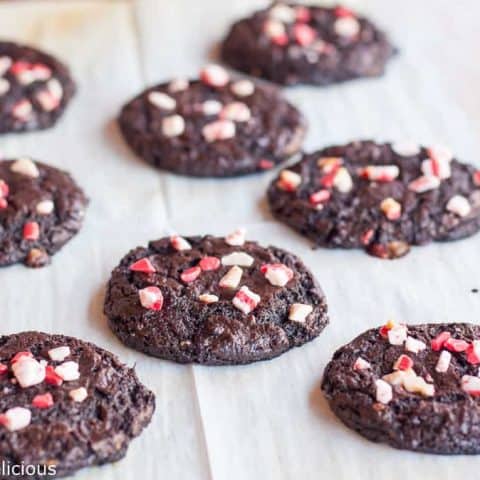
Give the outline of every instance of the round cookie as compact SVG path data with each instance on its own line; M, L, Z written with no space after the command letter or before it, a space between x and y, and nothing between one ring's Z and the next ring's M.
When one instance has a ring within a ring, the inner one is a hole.
M447 324L402 325L390 322L381 328L367 331L337 351L325 371L322 388L334 413L348 426L370 440L387 443L396 448L439 454L480 454L480 432L477 425L480 414L480 379L478 375L480 360L480 326L465 323Z
M123 107L118 121L125 140L133 150L146 161L156 167L185 175L204 177L224 177L240 175L270 169L295 153L300 149L306 129L306 123L299 111L282 98L278 90L274 87L252 82L246 79L231 79L227 71L215 64L203 68L199 80L189 81L179 79L149 88Z
M456 160L447 148L436 146L426 148L411 144L377 144L371 141L363 141L328 148L312 154L305 155L301 161L287 170L283 170L267 191L272 215L314 241L316 245L327 247L364 248L372 255L382 258L398 258L409 252L411 245L422 245L434 241L452 241L472 235L480 229L480 171Z
M290 85L302 83L324 85L362 77L373 77L383 75L387 61L396 53L385 34L366 18L358 16L350 10L340 6L332 8L304 5L297 5L278 2L235 23L223 43L221 50L221 58L229 65L241 71L282 84Z
M107 291L104 310L112 330L126 345L151 355L181 363L195 362L210 365L243 364L273 358L294 347L302 345L318 336L328 322L326 301L321 289L311 274L297 256L275 247L264 248L253 242L245 242L243 229L226 237L200 236L183 238L176 236L151 242L147 248L137 248L126 255L112 274Z
M129 444L149 423L155 407L154 395L140 383L133 369L126 367L112 354L94 345L75 338L36 332L25 332L0 337L0 380L2 391L0 402L0 461L10 468L14 465L37 469L35 478L51 476L54 471L59 477L71 474L84 467L117 461L125 455ZM26 472L33 478L32 472Z
M45 129L53 126L64 111L75 92L75 85L66 66L51 56L33 48L9 42L0 42L0 133L22 132Z
M42 267L50 262L50 257L78 232L82 225L85 211L88 201L84 194L68 173L27 158L0 161L0 266L23 262L30 267Z

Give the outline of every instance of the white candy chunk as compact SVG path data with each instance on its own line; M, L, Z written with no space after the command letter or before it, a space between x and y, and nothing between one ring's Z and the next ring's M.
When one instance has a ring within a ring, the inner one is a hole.
M44 381L46 372L45 366L33 358L27 357L22 357L12 365L12 370L15 377L21 387L26 388L40 383Z
M73 401L78 402L82 402L87 398L88 394L88 393L85 387L80 387L78 388L70 391L69 394Z
M67 346L61 346L52 349L48 351L48 354L51 360L60 362L62 361L70 355L70 348Z
M379 379L375 381L376 391L376 401L384 404L388 404L392 400L393 396L393 391L391 385L383 380Z
M39 202L36 206L36 212L41 215L47 215L53 212L54 208L54 202L50 200L44 200Z
M162 309L163 303L163 295L161 291L158 287L153 286L149 286L138 291L139 297L140 302L143 307L150 310L159 311Z
M448 179L451 175L451 166L450 162L440 160L432 159L424 159L421 165L421 169L424 175L429 176L435 176L441 179Z
M59 80L55 78L51 78L47 83L47 88L49 92L55 99L60 100L63 96L63 89L62 85Z
M14 407L9 409L4 413L0 416L0 423L6 427L10 431L16 431L22 429L26 427L30 424L31 420L31 413L29 409L21 407Z
M415 372L411 369L407 370L398 370L384 376L383 375L383 380L394 386L399 385L403 385L405 378L408 377L416 376Z
M350 192L353 186L353 183L351 175L345 167L340 167L334 179L333 184L336 189L342 193L346 193Z
M185 121L183 117L179 115L173 115L168 117L167 117L162 120L162 131L165 136L170 138L175 137L180 135L184 132L185 128Z
M254 262L254 258L246 253L244 252L233 252L229 254L222 257L221 261L223 266L230 266L235 265L245 267L250 267Z
M278 186L282 189L290 192L295 191L302 182L302 178L300 174L286 169L287 170L282 170L279 177Z
M192 247L190 243L187 240L180 236L176 235L175 235L170 238L170 242L173 248L178 251L183 251L190 250Z
M222 67L215 64L211 64L204 67L200 74L200 77L203 82L210 86L217 87L222 87L226 85L230 81L230 77L227 71Z
M63 363L55 368L55 373L61 377L65 381L73 381L79 379L80 376L78 363L73 361L68 361Z
M179 78L171 81L168 86L168 89L170 93L175 93L187 90L189 87L189 82L187 79Z
M294 274L292 270L286 266L282 264L269 264L262 267L262 272L264 273L265 277L271 285L276 286L283 287L292 279Z
M415 375L409 375L404 377L403 386L406 391L413 393L418 393L424 396L434 396L434 385L427 383L422 377Z
M435 370L440 373L444 373L448 370L450 363L452 355L449 351L443 350L440 354L439 358L436 365Z
M420 153L421 149L419 145L413 142L396 142L391 145L392 150L399 156L408 157L416 156Z
M198 296L199 299L202 303L209 304L215 303L219 301L219 297L217 295L209 294L203 294Z
M392 181L398 177L400 173L400 168L396 165L370 165L361 170L362 176L372 181L383 181L385 182Z
M313 307L311 305L295 303L290 306L289 313L289 320L300 323L304 323L309 314L313 311Z
M475 396L479 396L480 394L480 378L477 376L464 375L461 380L461 388L466 392L470 394Z
M372 368L371 367L371 364L367 361L361 357L358 357L355 362L353 366L353 368L355 371L359 371Z
M235 82L231 85L231 90L236 96L241 97L246 97L250 96L254 93L255 89L255 85L251 80L242 79L244 80L239 80Z
M0 78L0 96L1 96L8 92L10 88L10 84L8 80L4 78Z
M221 112L223 107L222 103L216 100L206 100L202 105L202 111L205 115L210 116L216 115L220 113Z
M435 189L439 187L441 183L441 181L438 177L434 176L428 176L424 175L414 180L409 184L408 188L416 193L424 193L431 190Z
M253 311L261 300L260 296L252 291L246 286L242 286L240 290L236 294L232 301L233 305L239 310L243 313L247 315Z
M265 22L263 28L264 33L268 36L266 37L273 38L280 37L286 34L286 32L285 25L281 22L276 20L270 19Z
M405 349L413 353L418 353L418 352L423 350L426 348L426 344L424 342L414 338L408 335L405 344Z
M225 140L230 139L234 137L236 133L236 128L234 123L230 120L218 120L204 126L202 130L202 134L206 141L210 143L221 140Z
M39 175L39 171L36 165L31 159L27 158L20 158L11 164L10 170L16 173L24 175L33 178L37 178Z
M0 76L3 76L8 71L12 64L12 59L9 57L5 56L1 56L0 59Z
M472 208L467 198L463 196L459 195L454 195L448 202L446 206L446 210L459 216L464 217L468 216L471 212Z
M291 23L295 22L296 18L296 14L295 10L291 7L285 4L280 3L275 5L269 10L268 15L275 20L285 23Z
M176 107L176 100L165 93L156 91L153 91L148 94L148 100L151 104L160 109L165 110L174 110Z
M428 148L428 153L430 158L436 160L441 163L450 163L453 159L453 154L450 148L443 145L434 145Z
M406 341L407 337L407 327L404 325L395 325L394 327L389 330L387 334L388 336L389 343L393 345L401 345Z
M223 288L228 288L233 289L237 288L239 284L242 277L243 271L239 266L233 266L221 279L219 282L219 286Z
M23 99L16 103L12 108L11 114L17 119L21 121L28 121L33 113L33 108L31 103L29 100Z
M228 245L233 246L240 246L244 245L246 237L246 229L244 228L240 228L225 237L225 241Z
M251 112L248 106L241 102L233 102L226 105L222 110L220 114L222 119L229 120L237 122L248 122L251 118Z
M360 23L353 17L343 17L337 19L334 24L334 29L336 34L340 36L347 37L352 37L357 35L360 31Z

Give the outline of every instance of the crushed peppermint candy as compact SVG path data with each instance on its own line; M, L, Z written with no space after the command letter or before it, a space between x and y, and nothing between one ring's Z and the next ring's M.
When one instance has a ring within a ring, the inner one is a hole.
M38 223L36 222L28 222L24 224L23 229L23 237L25 240L34 241L38 239L40 235L40 228Z
M233 246L241 246L245 244L246 234L246 229L244 228L239 228L225 237L225 241L228 245Z
M7 56L0 56L0 76L3 76L10 68L12 64L13 63L11 58Z
M63 88L60 83L57 79L53 78L47 84L46 88L40 91L35 95L42 108L45 112L50 112L58 108L61 102L63 95Z
M175 93L187 90L189 87L189 81L186 79L180 78L176 78L178 79L174 79L169 83L168 87L168 91L171 93Z
M451 334L450 332L444 331L439 334L433 339L431 341L431 347L433 351L440 351L443 347L446 341L451 338Z
M52 361L56 361L61 362L71 354L70 348L67 346L61 346L49 350L48 353L49 356Z
M388 330L387 335L388 340L391 345L402 345L406 341L407 337L407 329L406 325L397 324Z
M353 365L353 369L356 371L359 371L369 369L371 368L371 364L367 361L361 357L358 357Z
M261 299L259 295L250 290L247 286L242 286L233 298L232 302L234 306L245 314L251 313L257 306Z
M429 175L423 175L412 181L408 186L410 190L416 193L424 193L435 189L439 187L441 183L441 181L438 177Z
M277 263L273 264L265 264L261 266L261 271L265 276L269 283L274 286L283 287L293 278L294 274L290 268L283 264Z
M450 163L453 159L453 154L451 150L447 147L442 145L435 145L428 148L427 152L430 158L440 163Z
M396 370L400 370L404 371L413 368L414 363L413 361L408 355L402 354L397 360L394 364L393 369Z
M174 115L166 117L162 120L162 133L167 137L171 138L179 136L183 134L185 130L185 121L183 117L179 115Z
M11 112L12 116L21 121L25 122L29 120L33 112L33 107L30 101L26 99L22 99L13 105Z
M311 204L316 206L321 205L325 203L329 200L331 196L331 192L326 189L322 189L310 195L309 200Z
M39 202L36 206L36 212L40 215L48 215L52 213L55 207L54 202L51 200L44 200Z
M391 197L390 197L383 200L380 205L380 208L386 217L388 219L392 221L397 220L401 217L402 213L402 207L400 203Z
M43 394L39 394L34 397L32 401L32 406L36 407L37 408L44 409L52 407L54 403L53 397L50 393L47 393Z
M392 144L391 147L394 153L395 153L399 156L406 157L412 157L417 155L420 153L421 149L419 145L413 142L407 141L409 142L397 142Z
M217 141L227 140L235 137L236 133L236 127L232 120L222 119L210 123L204 126L202 132L204 139L209 143Z
M138 291L140 304L145 308L150 310L159 311L163 308L163 295L161 291L158 287L153 286L149 286Z
M461 388L467 393L473 396L480 396L480 378L477 376L464 375L461 380Z
M10 83L7 79L3 78L0 78L0 96L2 96L7 93L10 89Z
M237 81L233 83L230 88L235 95L239 97L247 97L252 95L255 91L255 84L251 81L246 79L242 79Z
M361 28L358 20L353 17L349 16L350 17L341 17L336 20L334 24L334 29L336 34L343 37L353 37L359 34Z
M317 166L321 169L323 173L327 174L336 172L341 165L343 165L343 157L320 157L317 161Z
M284 46L289 43L289 39L286 30L285 26L283 23L273 19L268 19L263 26L263 31L266 36L275 44L279 46Z
M254 262L254 258L248 254L244 252L233 252L229 254L222 257L221 261L222 265L226 266L230 266L235 265L243 267L248 267L252 266Z
M190 283L194 281L198 278L202 271L202 270L199 266L195 266L187 269L181 273L180 277L183 282L186 283Z
M342 193L346 193L350 192L353 187L353 181L351 176L348 170L344 167L340 167L334 176L333 185L338 191Z
M313 307L310 305L298 303L295 303L290 306L289 313L289 320L300 323L304 323L309 315L313 311Z
M146 273L155 273L156 269L148 258L142 258L129 266L129 270L132 271Z
M422 172L427 176L435 176L441 179L448 179L451 175L451 166L449 161L441 160L432 158L430 159L426 159L422 161L421 168Z
M305 6L296 6L295 9L295 18L297 22L302 23L308 23L311 19L312 17L311 12L309 8Z
M270 17L280 22L287 23L291 23L295 22L296 18L296 11L291 7L287 5L282 3L278 3L271 8L268 13Z
M11 164L10 169L12 172L27 176L33 178L38 178L40 174L38 168L32 160L28 158L20 158Z
M295 192L302 182L302 177L297 173L287 169L281 171L278 182L277 181L277 186L281 189L288 192Z
M210 99L212 100L206 100L202 105L202 111L204 115L208 116L212 116L217 115L221 112L223 108L223 104L219 101Z
M239 267L235 265L220 279L219 284L220 287L225 288L233 289L237 288L241 280L243 274L243 270Z
M463 340L450 337L444 342L443 347L450 351L455 352L462 352L466 351L469 347L469 343Z
M190 250L192 247L190 243L184 238L180 236L176 235L174 235L170 237L170 243L175 250L179 251L183 251Z
M396 165L370 165L360 169L359 174L361 177L371 181L384 182L391 182L399 177L400 171L399 167Z
M65 381L74 381L80 379L79 364L74 361L68 361L59 365L54 369L56 374L61 377Z
M381 379L377 379L375 382L376 391L375 394L376 401L384 404L388 404L392 400L393 396L393 391L391 385L385 381Z
M467 362L471 364L476 365L480 364L480 341L478 340L473 340L466 352L467 354Z
M311 45L316 40L317 36L317 31L308 25L299 23L294 26L293 31L294 37L296 41L299 45L303 47L307 47Z
M82 402L87 398L88 394L88 393L85 387L79 387L79 388L71 390L68 395L72 398L73 401L78 402Z
M50 365L46 365L46 371L45 382L50 385L57 386L57 387L62 385L63 381L63 380L55 371L54 367Z
M480 170L478 170L474 172L473 177L473 181L476 186L480 186Z
M444 373L448 370L452 356L450 352L443 350L440 354L440 355L435 368L436 372L440 373Z
M426 344L422 341L414 338L408 335L405 344L405 349L410 352L414 353L418 353L426 348Z
M217 257L210 256L206 256L201 259L199 263L199 267L200 267L202 271L214 271L220 268L221 262Z
M215 303L219 301L219 297L217 295L211 294L200 294L198 298L202 303L209 304Z
M223 107L220 113L220 118L224 120L229 120L237 122L248 122L251 118L251 112L248 106L241 102L231 102Z
M448 202L446 206L446 210L459 216L460 217L464 217L468 216L471 212L472 208L468 199L461 195L454 195Z
M11 368L14 375L19 384L23 389L43 382L46 375L45 365L32 358L25 356L23 356L13 363Z
M30 424L31 420L31 413L29 409L22 407L14 407L7 410L7 411L0 415L0 424L7 428L7 430L11 431L15 431L20 430L26 427Z
M201 71L200 76L201 81L206 84L213 87L222 87L228 84L230 77L227 71L221 66L212 64L213 65L208 65Z
M164 110L168 110L168 111L176 109L176 100L170 96L162 92L153 91L148 94L148 101L154 106L160 109Z

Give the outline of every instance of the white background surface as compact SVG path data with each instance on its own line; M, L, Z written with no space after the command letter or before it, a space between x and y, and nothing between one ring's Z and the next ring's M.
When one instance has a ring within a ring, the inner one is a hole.
M140 377L157 395L157 409L151 425L132 445L126 458L117 464L83 471L75 478L105 480L133 478L189 480L312 479L443 479L474 478L478 469L477 457L442 457L404 452L368 442L335 420L318 390L322 371L335 349L367 328L384 323L390 317L409 322L480 321L480 295L470 291L480 287L478 237L457 243L417 248L406 258L395 262L378 261L358 251L312 251L307 241L273 221L264 202L264 191L274 173L232 180L194 180L154 171L130 154L123 144L113 121L122 104L148 85L181 74L195 75L234 18L266 3L256 0L154 0L124 1L46 1L0 2L0 36L27 42L46 49L69 62L80 89L67 114L53 131L0 138L0 149L5 156L29 155L70 171L92 199L83 231L54 258L52 266L36 272L17 265L0 271L1 299L0 310L1 334L33 329L74 335L92 341L118 354L129 365L135 364ZM226 233L240 224L249 227L249 238L293 250L311 267L325 289L330 304L331 324L317 340L270 362L241 367L213 368L174 365L124 348L109 331L102 313L104 287L111 270L128 249L169 233ZM357 0L354 4L388 30L401 51L383 79L359 81L325 89L303 87L287 90L286 95L304 111L311 124L306 150L366 136L385 141L411 137L423 143L439 142L450 145L461 158L480 165L480 68L478 59L480 3L476 0Z

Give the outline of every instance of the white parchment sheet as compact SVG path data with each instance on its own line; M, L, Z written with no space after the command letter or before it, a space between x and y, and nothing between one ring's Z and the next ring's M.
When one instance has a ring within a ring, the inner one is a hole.
M234 18L264 4L261 0L85 0L33 1L0 2L0 36L38 45L70 63L80 90L63 120L50 132L0 137L0 149L4 156L29 155L70 171L92 199L83 231L54 258L52 266L35 272L20 265L0 270L0 322L2 334L32 329L69 334L90 340L118 354L129 365L135 364L140 377L157 395L157 409L151 425L131 446L127 457L117 464L83 471L75 478L103 480L125 479L306 480L321 478L403 480L476 478L479 459L474 457L443 457L399 451L369 442L344 427L332 416L318 389L323 369L335 349L366 329L384 323L389 317L408 322L480 321L480 295L470 291L479 287L480 238L414 249L407 258L393 262L379 261L357 251L312 251L307 241L271 219L263 194L274 173L230 180L196 180L157 172L134 157L123 144L113 121L123 103L148 85L182 74L195 75ZM246 226L252 239L286 248L301 256L321 282L329 299L331 324L316 341L272 361L241 367L210 368L174 365L124 348L109 331L102 313L104 287L111 270L127 250L174 231L185 234L208 233L224 234L240 225ZM359 81L322 89L303 87L286 90L287 97L305 112L310 124L306 150L366 137L382 140L413 138L422 143L438 142L450 145L460 158L480 165L480 69L478 49L480 45L480 3L476 0L357 0L354 5L388 30L401 51L383 79Z

